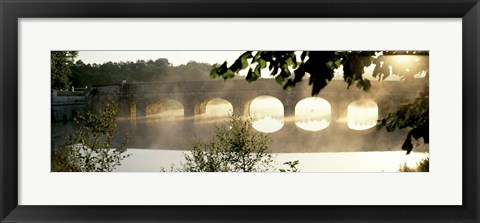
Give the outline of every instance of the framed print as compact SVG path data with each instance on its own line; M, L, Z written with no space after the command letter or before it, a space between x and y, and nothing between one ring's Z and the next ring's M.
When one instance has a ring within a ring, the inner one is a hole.
M0 119L1 189L0 218L2 222L103 222L357 222L478 222L479 197L478 106L479 5L477 1L305 1L152 1L40 1L1 1L1 108ZM248 153L241 158L237 139L247 135ZM124 144L116 130L128 132L129 141ZM415 166L401 165L406 152ZM213 127L221 117L230 117L224 126ZM270 154L261 144L271 137ZM403 157L400 163L387 157L397 153ZM61 69L68 64L70 73L63 78ZM198 75L187 81L182 73ZM397 128L404 129L393 134L386 132ZM206 141L188 141L196 137ZM418 170L424 173L400 173ZM417 85L406 85L409 80Z

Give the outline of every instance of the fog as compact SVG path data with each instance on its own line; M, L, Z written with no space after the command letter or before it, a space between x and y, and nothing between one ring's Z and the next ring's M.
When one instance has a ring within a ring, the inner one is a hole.
M253 126L256 131L266 133L271 139L269 147L273 153L338 152L379 151L400 151L409 129L388 133L384 130L377 130L375 126L378 119L382 118L389 112L395 111L402 102L398 103L388 97L386 85L380 84L373 87L371 91L367 93L355 88L347 89L345 84L345 92L351 91L364 95L359 99L349 100L348 96L342 101L329 101L322 97L322 91L318 97L307 97L297 102L294 106L294 115L285 116L285 105L277 98L266 95L255 96L245 107L246 115L250 115L253 119ZM191 144L194 137L206 139L214 129L215 124L219 125L225 122L229 114L235 109L230 102L220 96L205 102L205 110L191 117L184 117L185 109L179 101L169 99L156 101L147 106L146 116L119 117L117 121L118 125L118 131L113 143L118 145L124 132L129 134L129 140L127 147L134 148L172 150L189 150ZM62 133L71 131L72 124L68 123L52 123L52 147L63 144ZM428 151L428 146L418 142L414 151L424 152ZM380 110L379 103L392 103ZM416 94L412 94L411 100L404 103L412 101ZM329 85L323 91L328 91ZM310 92L310 87L304 90ZM223 92L229 92L228 88ZM279 86L278 90L283 91Z
M379 162L382 153L365 153L374 152L395 151L395 154L404 154L401 148L409 129L395 131L391 133L376 129L377 120L382 118L390 112L396 111L401 104L412 102L419 92L412 90L408 93L412 95L408 100L399 100L391 96L388 82L399 81L399 76L391 75L385 82L379 82L372 77L373 66L365 68L365 75L376 85L368 93L354 87L347 89L347 85L342 81L345 91L332 91L332 94L341 95L341 101L332 99L333 97L327 93L332 86L328 85L317 97L306 97L297 101L293 106L294 112L287 115L287 107L279 98L259 93L250 101L242 107L244 117L250 116L253 120L252 126L256 131L264 133L270 137L269 148L272 153L281 154L279 160L295 160L289 153L302 158L300 169L308 170L322 159L323 165L330 159L338 160L330 164L339 163L344 166L353 160L352 155L359 157L365 156L363 162L370 162L368 156L376 156L375 162ZM165 154L171 151L177 161L180 153L189 150L194 138L207 139L214 129L215 125L225 124L229 114L238 113L232 103L226 99L231 92L235 85L225 85L223 91L225 95L218 94L200 106L203 110L196 111L195 115L186 117L186 107L181 102L171 99L164 99L149 103L146 108L146 116L136 116L135 105L132 106L131 117L121 117L117 118L118 130L114 138L113 147L120 145L122 136L127 132L129 140L126 148L138 148L144 151L137 151L135 156L129 158L124 162L139 162L139 157L147 157L144 162L159 154L146 152L156 150L161 151ZM73 127L72 122L57 122L52 124L52 148L63 144L62 134L71 132ZM422 154L429 151L429 146L420 141L415 143L414 151ZM335 71L335 79L342 79L341 67ZM309 96L312 87L305 87L305 91ZM401 63L412 58L397 58ZM256 92L238 92L238 94L256 94ZM322 166L324 171L333 171L327 166ZM337 167L337 171L353 171ZM414 76L421 79L423 71ZM375 168L366 170L381 171L386 170ZM283 91L279 85L277 91ZM353 94L362 95L354 98ZM420 154L417 158L425 156Z
M322 98L316 97L310 97L300 100L295 107L295 120L296 126L302 129L309 131L319 131L328 127L331 121L331 106L329 102Z
M417 162L424 158L428 157L428 153L414 152L407 156L402 151L393 151L389 152L353 152L299 153L275 153L275 163L278 168L285 168L284 162L295 160L301 160L297 167L303 172L398 172L400 165L406 164L411 167L415 167ZM113 172L158 172L163 168L169 169L172 164L178 168L183 161L184 154L189 154L189 151L171 150L156 150L134 149L128 149L126 153L133 154L127 159L123 160L122 165L117 167Z
M272 152L342 152L365 151L399 151L408 131L396 131L388 134L385 130L377 130L375 126L378 115L378 108L374 100L361 100L350 103L347 110L336 116L332 116L328 102L321 98L308 98L299 102L295 110L295 116L284 116L283 106L277 98L261 96L250 104L249 114L254 120L252 124L255 130L267 134L271 139L269 146ZM184 111L177 102L170 102L162 104L156 109L157 113L149 114L145 117L120 118L118 122L119 126L119 133L128 131L130 139L128 146L136 148L175 150L189 150L193 137L206 139L213 130L215 125L220 125L226 122L228 116L233 110L231 103L223 99L217 98L208 102L204 113L190 118L183 118ZM428 144L415 149L415 151L428 151Z

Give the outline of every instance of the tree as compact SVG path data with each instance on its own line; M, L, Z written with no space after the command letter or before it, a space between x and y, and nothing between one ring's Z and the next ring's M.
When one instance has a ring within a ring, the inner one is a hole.
M117 148L112 148L112 140L117 127L115 121L118 111L116 103L107 103L103 109L99 114L95 114L88 112L85 116L78 114L75 120L77 126L72 134L66 137L66 146L63 148L58 148L53 152L51 167L53 172L109 172L114 170L116 166L121 165L120 161L130 156L123 154L126 150L127 137L124 137L121 145Z
M276 82L286 90L290 90L309 73L309 85L312 85L312 96L316 95L333 79L335 69L343 68L344 80L349 88L353 85L366 91L371 89L370 80L364 77L364 68L374 64L373 77L379 80L384 80L393 74L399 75L402 81L409 83L413 82L416 74L424 72L427 79L429 74L428 58L420 57L410 62L408 66L396 63L388 56L402 56L406 55L429 56L429 51L311 51L302 51L298 61L296 52L292 51L245 51L230 67L226 61L222 65L217 64L211 71L210 78L220 77L227 79L235 77L241 70L248 69L246 79L249 83L261 77L262 70L268 68L270 76L274 77ZM410 128L409 132L402 147L409 154L413 147L411 142L412 138L418 139L422 137L425 143L429 143L428 124L429 115L428 102L428 81L424 93L412 103L380 120L377 125L378 129L384 128L390 132L397 129Z
M190 80L208 80L212 65L205 63L199 63L192 61L189 62L185 65L173 66L166 58L160 58L154 61L152 60L139 60L135 62L108 62L101 64L85 64L79 59L72 68L72 76L71 80L75 86L86 86L108 84L117 83L121 80L125 80L128 82L141 82L164 81L182 81L188 78Z
M400 167L398 171L401 172L429 172L429 158L427 157L428 158L424 158L418 162L417 163L415 167L410 167L405 163L402 165Z
M299 165L299 160L294 160L296 161L288 161L284 163L283 164L283 165L287 165L288 167L288 169L279 169L280 172L300 172L300 171L297 167L298 163Z
M237 116L230 116L228 122L216 126L215 130L208 140L204 141L196 138L192 145L191 154L184 154L185 161L179 171L192 172L265 172L270 170L274 170L273 164L274 160L272 156L268 151L268 146L269 138L266 134L254 131L251 125L251 119L243 119Z
M51 89L54 90L69 89L71 82L70 77L71 79L72 73L71 68L74 64L74 59L78 56L78 51L51 51Z
M414 101L415 102L409 104L400 106L398 110L394 112L389 114L378 122L377 129L385 128L388 132L392 132L398 129L412 128L407 135L406 139L402 145L402 149L406 150L408 155L413 149L412 138L417 140L423 137L424 143L429 143L429 90L427 85L424 90Z

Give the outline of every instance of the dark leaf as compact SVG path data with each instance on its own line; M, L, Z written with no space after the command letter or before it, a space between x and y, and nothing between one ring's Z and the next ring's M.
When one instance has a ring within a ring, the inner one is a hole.
M283 89L287 91L291 91L294 87L295 86L295 82L290 79L284 84Z
M405 141L404 142L402 146L402 150L406 150L408 152L405 154L409 155L413 148L413 144L411 142L411 137L412 131L410 131L407 136Z
M214 67L210 72L210 78L214 79L218 77L218 72L217 74L218 68Z
M248 51L246 52L240 56L241 64L241 69L245 69L249 65L248 63L248 59L253 57L252 56L251 52L252 53L251 51Z
M263 59L259 59L258 62L260 66L261 69L264 69L266 67L266 63L268 63Z
M256 80L256 79L253 78L253 74L252 69L249 69L248 73L247 74L246 79L249 83Z
M303 51L300 57L302 61L302 63L304 63L307 56L308 56L309 52L310 51Z
M281 85L283 85L284 80L286 80L281 76L283 75L279 75L275 77L276 82Z

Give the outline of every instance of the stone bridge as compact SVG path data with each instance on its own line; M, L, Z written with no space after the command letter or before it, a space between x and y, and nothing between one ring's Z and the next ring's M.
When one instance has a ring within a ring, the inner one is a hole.
M306 81L298 83L292 91L286 92L273 79L260 79L250 84L244 80L219 80L151 83L123 83L116 85L94 87L87 91L84 97L71 98L74 104L70 103L66 99L56 96L52 98L52 111L61 118L61 114L69 116L74 113L71 109L95 110L101 108L114 95L119 102L120 114L120 132L129 132L132 136L128 146L136 148L177 149L188 149L191 141L195 134L202 137L208 136L210 125L202 119L202 114L206 113L207 103L213 99L219 98L230 102L234 113L240 115L248 115L252 101L261 96L271 96L277 98L283 105L284 116L283 125L280 130L269 134L272 140L270 147L275 152L338 152L382 150L380 151L399 150L409 129L389 133L371 128L360 131L350 129L345 120L349 105L354 102L363 99L367 99L375 102L378 108L378 117L382 118L387 114L398 109L399 105L409 103L424 89L425 79L418 79L411 84L407 84L397 81L372 81L372 88L370 92L366 92L353 86L347 89L347 84L342 80L333 80L317 96L329 102L331 109L330 123L326 128L319 131L307 131L299 127L291 117L295 117L295 108L298 102L303 99L311 97L311 88ZM164 121L160 123L148 121L148 117L156 117L151 115L156 114L169 100L174 100L183 106L184 118L174 122Z
M224 99L231 103L234 113L240 115L248 115L251 101L260 96L271 96L280 100L284 107L284 117L295 116L295 107L300 100L311 97L311 88L306 81L301 82L289 92L283 90L273 79L260 79L251 83L244 80L220 80L152 83L124 83L119 90L119 98L121 115L141 117L154 113L148 109L153 104L160 106L167 100L174 100L183 105L184 117L193 117L205 113L207 103L211 100L217 98ZM411 86L398 81L386 81L382 82L372 81L372 90L368 93L353 86L347 91L347 84L342 80L333 80L317 96L328 101L331 106L332 120L346 115L348 104L361 99L370 99L377 103L380 117L396 109L399 104L408 103L422 91L424 86L424 81L416 81Z

